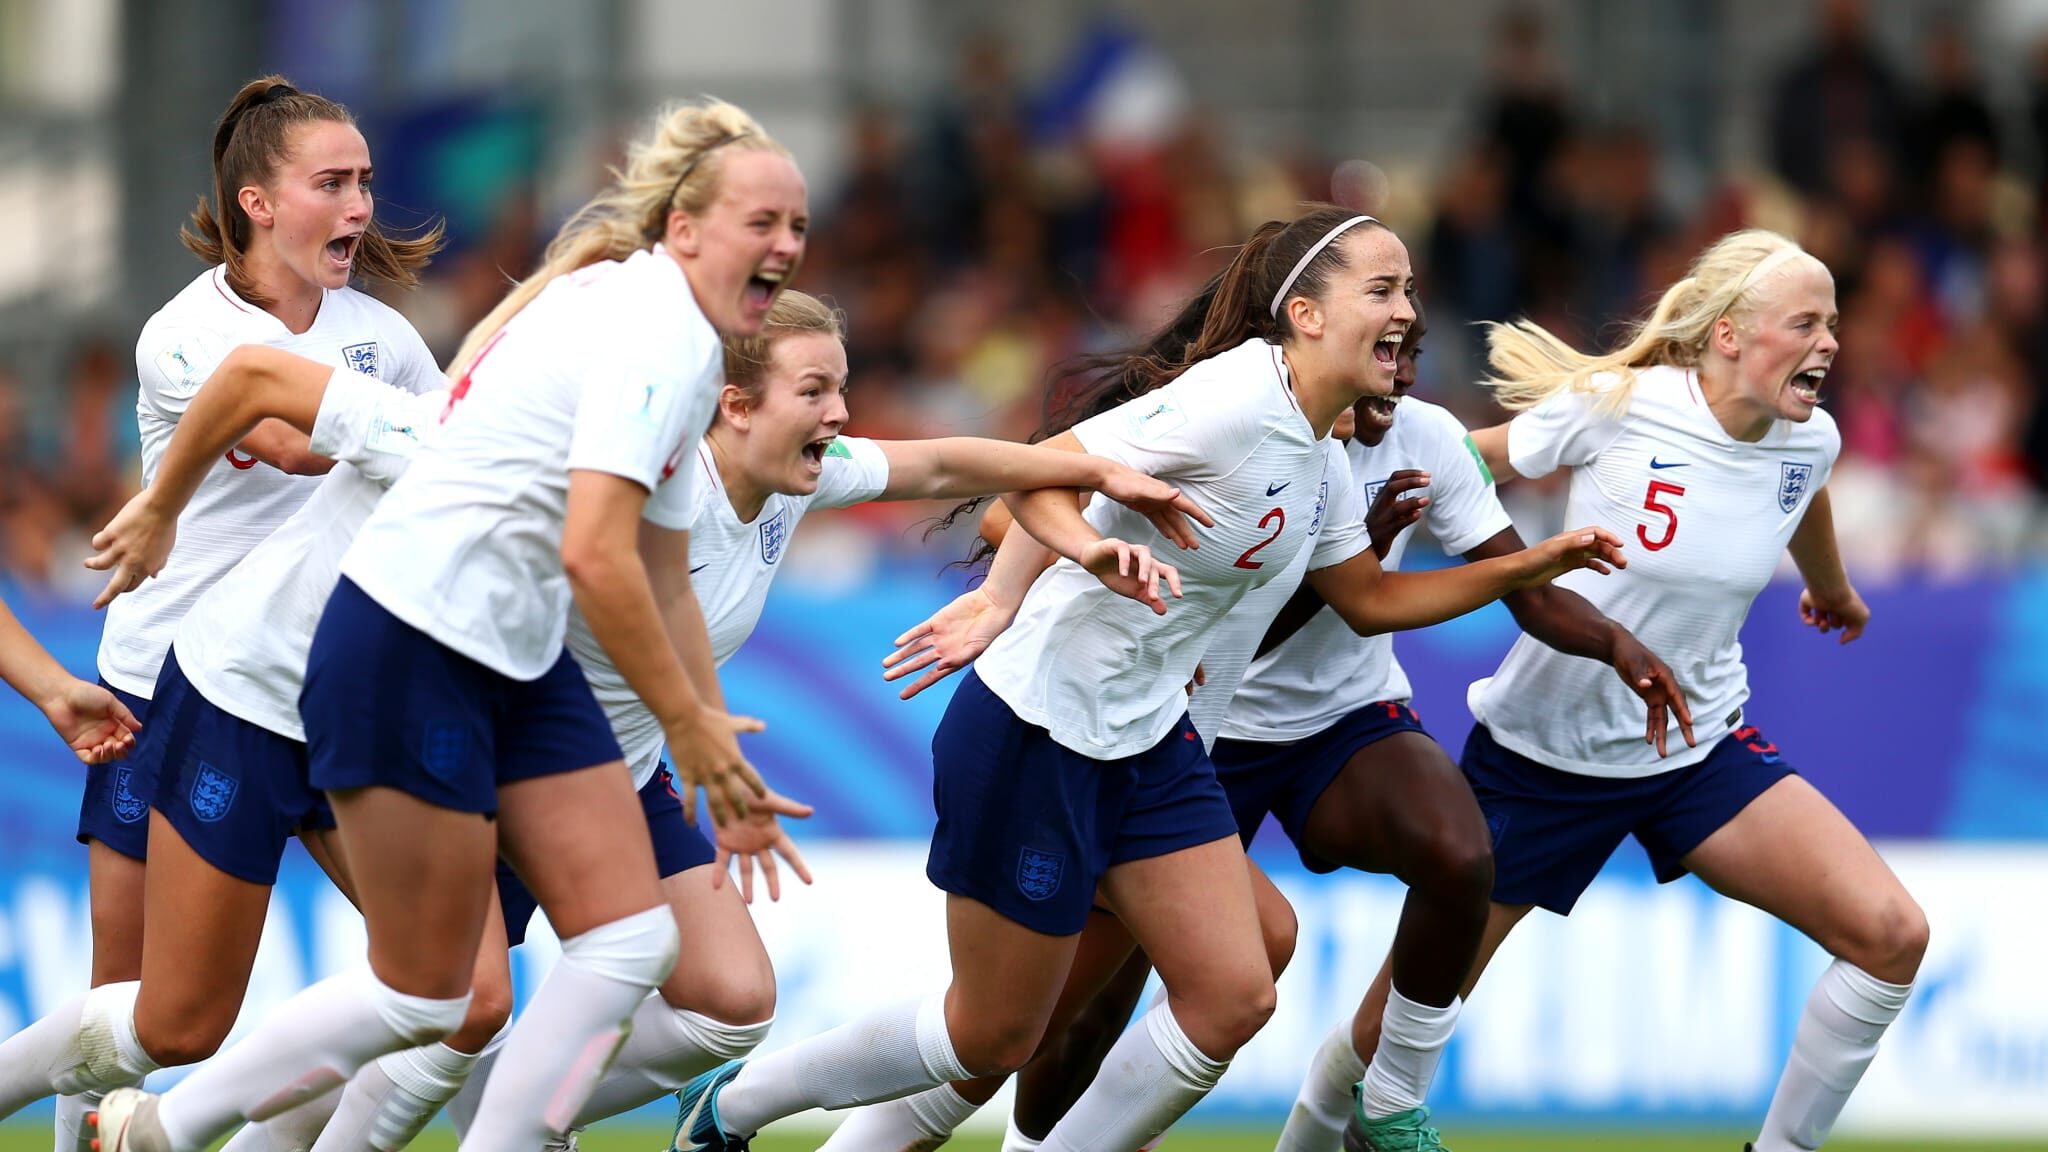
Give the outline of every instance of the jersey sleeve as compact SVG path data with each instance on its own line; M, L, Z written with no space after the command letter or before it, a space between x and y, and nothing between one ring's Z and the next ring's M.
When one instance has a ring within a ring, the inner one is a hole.
M1460 555L1511 526L1511 520L1498 497L1490 475L1474 443L1453 414L1438 410L1430 412L1431 428L1430 506L1423 511L1430 532L1448 554Z
M1200 371L1198 367L1167 384L1076 425L1072 430L1085 451L1155 476L1206 476L1228 471L1257 446L1261 430L1254 409L1241 395L1218 394L1224 384L1234 384L1240 389L1254 385L1225 379L1226 373Z
M604 472L631 480L652 494L667 481L689 484L692 476L684 467L706 429L722 379L722 360L715 340L684 351L688 354L668 363L653 362L630 333L604 333L577 343L575 363L556 370L572 372L578 382L578 400L566 469Z
M1623 423L1598 411L1604 391L1565 391L1515 416L1508 425L1509 460L1516 472L1527 478L1538 478L1562 468L1585 465L1619 436Z
M818 490L808 499L809 506L819 508L841 508L875 499L887 488L890 472L889 459L873 440L842 435L835 438L826 450Z
M1354 479L1347 456L1334 440L1325 440L1328 458L1320 511L1311 528L1313 539L1308 567L1312 571L1335 566L1351 559L1372 546L1365 520L1366 510L1361 489Z
M437 417L447 398L444 391L416 395L402 387L346 369L337 369L329 380L310 438L310 449L317 454L355 465L363 474L388 487L405 470L428 430L437 427Z
M181 328L146 329L138 341L136 357L140 400L164 419L174 421L180 417L199 389L233 347L220 333L204 328Z
M396 365L390 382L408 392L419 394L441 391L449 385L428 345L415 329L401 317L394 315L392 319Z
M665 470L666 476L658 481L642 511L643 519L669 530L688 531L694 524L701 492L705 483L701 473L702 467L694 443L682 448L672 471Z

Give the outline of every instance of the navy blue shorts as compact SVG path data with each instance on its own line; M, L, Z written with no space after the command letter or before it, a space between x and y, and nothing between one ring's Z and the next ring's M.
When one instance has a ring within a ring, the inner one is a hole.
M1229 800L1241 839L1248 847L1268 812L1275 817L1310 872L1333 873L1339 866L1312 854L1305 845L1305 825L1316 802L1356 752L1402 731L1428 735L1416 715L1405 702L1378 701L1350 712L1317 734L1295 741L1280 743L1218 738L1210 752L1216 772Z
M1079 933L1085 925L1100 877L1114 865L1164 855L1234 835L1236 828L1227 800L1196 732L1185 716L1159 743L1139 754L1114 760L1095 760L1057 744L1046 730L1024 722L970 670L963 678L933 738L934 798L938 819L927 867L928 878L943 891L975 899L1029 929L1057 937Z
M184 677L174 654L168 654L157 682L153 713L159 732L137 763L138 774L154 784L146 798L200 857L225 874L256 884L273 886L287 841L302 828L332 828L335 822L322 795L308 784L305 745L229 714L211 703Z
M517 681L459 654L390 614L344 577L329 600L314 636L300 705L307 732L312 783L326 792L374 786L393 787L428 803L457 811L495 814L498 785L582 769L622 759L620 748L578 665L564 649L553 666L534 681Z
M1667 883L1687 874L1681 860L1771 786L1796 771L1757 729L1747 726L1720 740L1701 763L1647 777L1616 779L1559 771L1501 747L1484 725L1474 725L1460 762L1492 834L1495 865L1494 902L1511 905L1534 904L1565 916L1623 840L1632 833L1647 852L1659 881Z
M664 878L716 861L715 849L707 837L686 819L669 768L664 764L639 792L653 846L659 875ZM497 865L498 894L511 947L523 943L538 901L502 858Z
M144 726L136 737L136 744L125 759L86 767L86 780L76 838L81 845L96 839L126 857L137 860L146 859L150 783L137 775L137 768L155 734L147 719L153 702L116 688L102 678L98 682L124 704Z

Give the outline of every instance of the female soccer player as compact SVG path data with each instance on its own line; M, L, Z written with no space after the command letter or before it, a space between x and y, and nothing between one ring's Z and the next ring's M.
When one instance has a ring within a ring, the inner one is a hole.
M127 706L105 686L88 683L71 676L25 629L0 600L0 679L37 707L83 763L98 764L125 756L132 747L140 724Z
M1183 363L1149 362L1155 378L1178 377L1049 442L1116 458L1179 483L1217 522L1189 557L1190 581L1149 555L1157 533L1097 501L1085 517L1071 494L1054 491L1013 498L1019 521L1065 559L1040 578L1035 544L1011 532L990 574L995 596L1019 595L1023 608L956 692L933 743L938 824L929 873L947 893L953 986L920 1002L889 1008L759 1060L713 1070L683 1089L677 1148L736 1148L767 1122L810 1106L846 1107L1021 1066L1038 1045L1066 977L1089 906L1100 898L1144 946L1172 937L1180 947L1160 968L1170 995L1126 1040L1048 1144L1134 1150L1200 1099L1272 1009L1272 981L1233 819L1185 713L1184 691L1208 632L1248 589L1273 578L1307 542L1324 494L1326 457L1320 439L1358 395L1391 391L1395 346L1410 319L1406 249L1378 222L1323 208L1289 224L1266 224L1240 252L1210 301L1202 340ZM1379 574L1359 521L1322 530L1356 555L1331 567L1330 599L1362 627L1407 627L1459 613L1520 585L1610 554L1612 536L1573 533L1523 555L1417 581ZM1167 609L1154 577L1184 597Z
M570 1121L610 1057L635 1006L671 969L678 935L658 885L646 825L606 719L562 644L572 595L633 686L662 718L684 783L708 788L720 823L762 789L735 742L736 722L707 705L699 686L712 678L700 618L670 637L635 544L641 518L676 524L690 481L668 484L703 430L720 376L718 333L755 331L803 252L806 187L790 156L739 108L713 103L676 109L634 151L618 180L567 223L540 267L466 341L441 434L424 447L351 545L311 646L302 705L314 785L329 795L369 931L371 974L330 978L296 997L263 1027L159 1099L136 1091L111 1094L100 1113L103 1152L200 1149L244 1118L264 1119L335 1086L372 1058L446 1037L462 1022L500 847L527 877L564 937L564 957L513 1032L473 1136L487 1146L537 1146Z
M439 243L439 230L408 240L383 235L372 218L370 151L346 108L269 75L243 86L219 118L212 143L213 193L202 200L180 239L210 267L153 316L138 338L139 421L146 484L187 402L230 347L249 343L274 345L332 365L349 365L416 392L439 385L439 372L422 340L396 312L348 285L357 275L408 288ZM103 682L144 720L176 624L201 593L304 502L318 480L305 476L326 466L306 451L306 437L273 424L260 428L216 462L192 504L171 576L122 601L106 620L98 661ZM141 777L137 764L89 769L78 834L88 846L94 947L92 1004L75 1001L58 1010L96 1021L132 1002L142 966L143 874L153 783ZM172 1014L140 1021L140 1045L174 1063L202 1058L221 1040ZM58 1147L74 1147L88 1101L72 1096L59 1102ZM189 908L191 932L206 933L213 913L243 911L200 902ZM234 900L264 899L253 886ZM11 1091L0 1095L0 1108L21 1098Z
M1494 835L1495 873L1489 919L1467 991L1510 929L1535 905L1566 915L1622 838L1636 835L1663 881L1692 871L1717 891L1756 906L1806 933L1836 958L1811 993L1755 1150L1818 1149L1909 992L1929 936L1924 913L1854 827L1790 766L1747 716L1748 685L1737 636L1750 607L1787 549L1803 577L1802 620L1849 643L1861 634L1871 614L1849 581L1836 546L1825 484L1840 445L1833 419L1817 408L1821 384L1837 352L1835 287L1826 267L1787 238L1755 229L1729 235L1708 248L1619 349L1597 356L1580 353L1529 321L1491 329L1492 386L1516 418L1473 437L1495 474L1535 477L1570 468L1569 516L1602 523L1638 546L1628 579L1599 584L1567 577L1567 585L1684 670L1698 744L1663 757L1644 741L1634 699L1592 662L1572 660L1525 637L1469 696L1476 721L1461 762Z

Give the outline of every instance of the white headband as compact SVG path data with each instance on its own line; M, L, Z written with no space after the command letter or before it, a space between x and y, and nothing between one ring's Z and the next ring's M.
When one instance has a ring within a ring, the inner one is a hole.
M1795 244L1772 252L1751 268L1738 284L1735 292L1731 298L1731 308L1735 301L1739 301L1746 292L1757 283L1780 268L1801 256L1808 254Z
M1350 228L1362 222L1378 222L1373 216L1358 214L1331 229L1304 254L1281 284L1272 301L1269 311L1271 316L1277 319L1282 304L1298 278L1308 265L1329 245Z

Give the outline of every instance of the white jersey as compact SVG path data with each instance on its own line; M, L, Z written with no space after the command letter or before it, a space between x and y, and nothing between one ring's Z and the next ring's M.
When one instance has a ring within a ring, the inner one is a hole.
M1832 416L1820 409L1804 425L1780 420L1756 444L1734 441L1710 412L1691 371L1659 367L1639 371L1626 414L1614 419L1596 413L1597 395L1568 392L1519 415L1508 426L1508 452L1515 471L1532 478L1571 468L1566 524L1606 526L1623 538L1630 566L1606 576L1573 571L1558 580L1632 633L1671 667L1690 702L1698 747L1687 749L1671 724L1671 754L1663 759L1643 738L1643 704L1603 663L1564 655L1526 636L1518 639L1495 676L1474 683L1467 696L1473 714L1503 747L1557 769L1601 777L1640 778L1697 763L1738 724L1748 688L1738 635L1754 597L1766 586L1814 493L1826 483L1841 444Z
M889 461L872 440L840 436L827 448L817 489L809 495L772 494L752 521L740 521L717 471L708 444L699 443L694 464L698 474L688 531L692 586L703 614L715 662L722 666L755 629L787 543L799 520L811 508L842 507L874 499L888 487ZM645 785L660 764L665 736L659 722L627 683L579 613L572 613L567 642L611 724L638 787Z
M1257 647L1284 606L1299 589L1308 571L1351 558L1320 553L1312 546L1301 550L1282 573L1261 587L1248 591L1215 630L1201 661L1205 682L1191 693L1188 706L1189 718L1208 749L1222 733L1236 694L1242 690ZM1325 519L1333 524L1362 521L1366 506L1361 500L1359 485L1353 481L1344 445L1332 437L1322 441L1329 459L1326 466L1330 491Z
M1215 529L1196 528L1201 548L1186 552L1168 543L1145 518L1097 494L1084 512L1090 524L1105 536L1149 546L1181 570L1185 599L1169 600L1165 616L1109 590L1072 560L1060 559L1033 583L1013 624L975 662L982 681L1024 721L1046 729L1058 744L1094 759L1113 759L1141 753L1163 739L1186 709L1185 687L1218 625L1246 593L1280 575L1313 535L1323 563L1339 563L1369 546L1362 520L1323 525L1330 458L1319 441L1328 430L1310 428L1293 395L1280 348L1256 339L1194 365L1172 382L1073 428L1084 450L1170 480L1214 518Z
M197 277L144 325L136 349L139 389L137 411L145 485L151 483L174 428L198 389L232 348L246 343L277 347L319 362L373 376L413 393L441 387L439 370L421 338L397 311L349 287L325 292L311 328L293 335L278 318L238 297L227 285L223 267L215 267ZM290 475L231 450L205 477L178 521L176 541L161 574L109 606L98 657L98 669L109 684L137 696L149 698L177 625L201 594L308 500L322 478Z
M668 528L688 527L693 469L683 467L707 426L723 380L720 338L701 312L679 265L659 245L556 278L502 329L455 387L443 426L374 511L343 560L340 571L394 616L458 653L516 680L536 680L562 653L572 597L560 554L570 472L583 469L623 476L651 492L644 516Z
M1357 708L1379 701L1407 701L1413 690L1394 653L1392 634L1360 637L1327 605L1286 641L1254 662L1232 698L1220 734L1234 740L1285 742L1312 737ZM1457 418L1441 407L1408 397L1400 403L1394 423L1377 447L1351 441L1345 451L1359 497L1368 510L1394 472L1413 468L1427 471L1432 483L1409 496L1430 498L1421 520L1448 554L1459 555L1512 526L1484 465ZM1415 531L1413 524L1394 538L1381 565L1388 571L1396 570Z
M413 395L347 371L337 371L327 387L312 435L312 450L338 461L304 505L199 598L177 629L174 647L181 671L209 703L243 720L298 742L306 740L298 706L314 630L338 579L340 561L355 534L424 439L436 431L446 392Z

